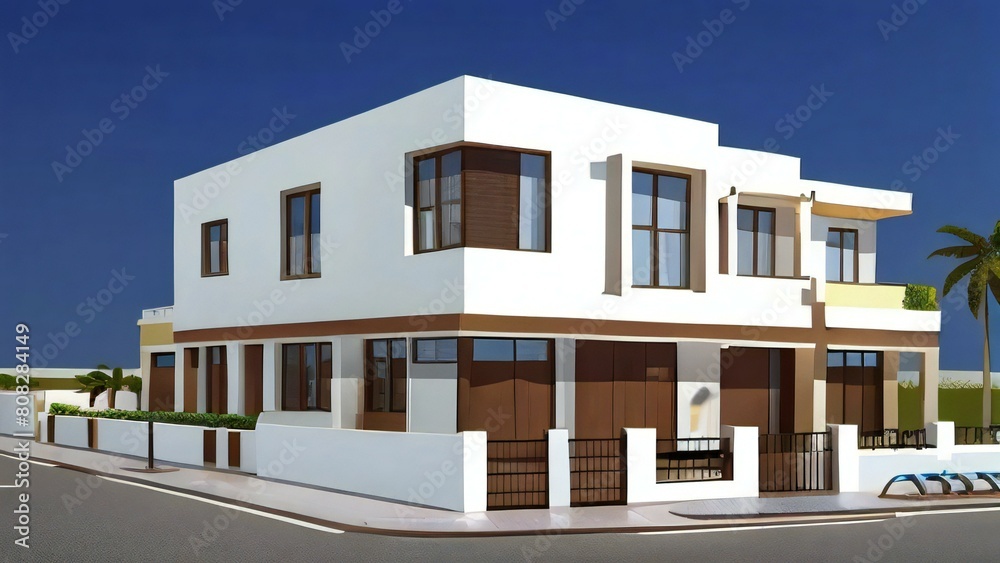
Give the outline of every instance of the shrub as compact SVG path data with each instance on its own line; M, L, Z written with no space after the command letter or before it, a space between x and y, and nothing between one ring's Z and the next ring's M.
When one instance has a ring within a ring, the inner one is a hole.
M49 414L57 415L80 416L122 420L145 421L151 420L158 422L187 425L245 430L254 430L258 418L254 417L232 414L196 413L164 411L160 412L140 411L131 411L111 409L98 411L83 410L76 406L54 403L49 407Z
M906 288L903 304L904 309L915 311L938 311L938 306L936 295L936 288L932 286L912 284L908 284Z

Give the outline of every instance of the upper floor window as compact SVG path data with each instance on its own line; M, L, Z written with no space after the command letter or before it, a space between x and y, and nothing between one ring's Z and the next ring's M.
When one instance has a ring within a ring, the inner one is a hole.
M775 210L770 208L762 208L743 206L739 206L737 211L738 247L738 274L749 276L775 276Z
M689 287L690 249L689 228L690 177L647 171L633 170L632 175L632 222L633 286L684 288Z
M550 211L548 207L549 193L549 155L506 149L465 146L415 158L414 230L416 251L420 252L465 246L470 247L547 251Z
M295 189L283 193L284 202L284 254L283 277L319 277L321 270L320 218L320 190L317 184Z
M826 249L826 261L827 281L855 283L859 282L858 275L858 230L831 228L828 233Z
M228 275L228 220L225 219L202 224L202 276Z

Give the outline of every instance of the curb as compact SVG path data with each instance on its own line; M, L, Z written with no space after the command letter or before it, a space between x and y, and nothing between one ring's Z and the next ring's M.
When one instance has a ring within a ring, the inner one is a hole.
M954 510L955 506L935 507L918 507L911 510L893 510L871 509L785 514L721 515L689 516L673 513L678 516L701 522L716 520L731 520L725 524L699 524L691 525L570 528L550 528L531 530L463 531L421 531L361 526L314 517L222 496L205 493L126 475L114 474L66 463L33 456L32 461L40 461L55 467L100 477L104 477L240 507L324 527L332 528L346 532L400 537L431 538L521 537L543 535L610 534L631 534L657 532L678 532L749 528L753 527L813 524L826 524L895 518L898 512L930 512ZM1000 508L1000 503L978 505L973 508ZM0 449L0 456L15 457L9 452Z

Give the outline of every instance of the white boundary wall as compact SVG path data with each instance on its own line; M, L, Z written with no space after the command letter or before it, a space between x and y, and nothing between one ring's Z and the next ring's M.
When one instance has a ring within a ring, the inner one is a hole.
M85 417L71 416L63 416L57 415L55 418L55 430L54 441L56 444L83 448L89 447L88 440L88 426L90 419Z
M453 434L406 433L340 429L298 427L258 423L256 430L257 471L260 476L463 512L477 512L486 510L486 432L467 432Z
M733 479L690 482L656 483L656 429L644 429L626 428L627 444L627 503L684 501L703 499L759 497L759 485L758 429L754 427L742 427L722 426L722 438L729 438L733 454Z
M111 419L102 419L98 418L96 432L96 449L127 455L145 457L148 450L148 436L147 423L142 421L134 421ZM56 426L57 432L61 421L57 420Z
M954 423L949 421L930 423L927 429L927 441L938 447L919 450L908 448L895 450L889 449L861 450L857 449L857 427L853 425L829 425L834 433L834 488L840 492L861 492L880 493L890 479L897 475L908 474L955 472L1000 471L1000 445L954 445ZM913 486L904 483L893 486L889 493L913 493Z
M203 451L205 427L154 422L154 459L197 466L204 466ZM145 436L148 431L145 422L139 422L143 426L142 430ZM143 456L149 455L144 448L138 455Z

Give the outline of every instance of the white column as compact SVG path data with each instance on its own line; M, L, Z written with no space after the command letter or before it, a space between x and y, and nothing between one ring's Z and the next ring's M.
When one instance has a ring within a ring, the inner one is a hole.
M245 414L244 404L245 390L245 363L243 362L245 345L238 342L231 342L226 346L227 354L227 412L234 414Z
M569 452L569 435L567 429L550 429L547 433L548 455L548 493L549 507L565 507L570 506L571 496Z
M269 341L263 344L263 407L264 411L276 411L281 410L280 405L281 396L280 383L280 373L281 351L279 342Z
M332 428L344 428L342 420L343 414L343 377L344 369L343 365L344 357L342 341L342 337L336 337L331 340L332 348L332 366L331 395L330 400L332 424ZM407 381L407 403L411 400L412 395L410 385L410 379L408 376ZM410 354L407 354L407 373L411 373L410 362L411 364ZM409 428L409 423L410 409L407 404L407 428ZM350 428L355 427L352 424Z
M463 454L464 469L463 473L464 505L464 512L485 512L487 507L487 433L480 431L468 431L461 433L463 437Z
M185 354L185 345L178 343L175 347L175 369L174 394L175 412L184 412L184 372L186 359Z
M575 340L570 338L557 338L554 343L555 353L555 427L567 429L572 437L575 431Z
M797 275L803 277L825 278L825 276L816 276L812 267L811 244L812 214L813 201L806 200L801 202L798 211L798 232L797 251L799 267Z
M922 357L923 359L920 374L920 385L923 391L923 421L925 425L938 420L938 399L939 377L939 348L930 348L924 350Z
M229 469L228 458L228 451L229 447L228 436L228 429L224 428L216 428L216 469Z
M728 258L727 263L729 275L737 276L738 266L738 232L737 228L738 202L738 193L725 197L728 213L726 218L727 224L727 236Z
M198 347L198 353L199 359L198 364L197 387L197 405L196 412L207 412L207 384L208 362L207 347Z
M831 434L833 455L832 470L833 490L838 493L847 492L860 492L860 473L858 447L858 432L857 425L828 425Z

